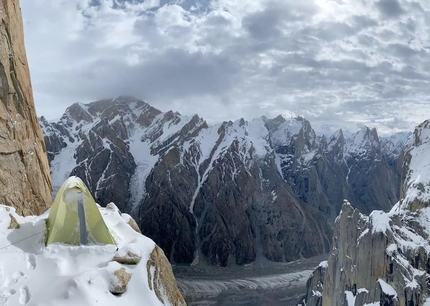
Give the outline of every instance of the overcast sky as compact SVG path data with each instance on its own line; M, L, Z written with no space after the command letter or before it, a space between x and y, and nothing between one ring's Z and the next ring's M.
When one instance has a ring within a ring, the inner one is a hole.
M97 99L127 95L135 96L164 111L172 109L187 115L197 113L211 123L240 118L248 119L265 115L269 117L299 115L306 117L316 129L343 127L351 129L364 124L378 128L381 134L403 130L412 130L415 125L430 117L430 1L393 0L124 0L21 0L27 50L37 111L49 119L59 118L67 106L77 101L86 103Z

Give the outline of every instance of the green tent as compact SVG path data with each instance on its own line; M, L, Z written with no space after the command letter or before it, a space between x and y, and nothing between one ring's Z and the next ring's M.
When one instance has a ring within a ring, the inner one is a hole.
M80 178L72 176L65 181L59 190L52 205L47 222L47 233L46 245L57 242L66 243L76 245L91 243L98 244L115 244L113 239L91 194L87 187Z

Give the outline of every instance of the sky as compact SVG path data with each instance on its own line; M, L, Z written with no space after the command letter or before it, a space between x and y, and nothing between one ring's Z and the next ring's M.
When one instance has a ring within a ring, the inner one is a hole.
M138 98L163 111L174 110L186 115L198 114L210 123L243 118L248 120L264 115L270 118L280 114L286 117L301 115L308 119L316 130L327 133L341 127L351 130L364 126L376 127L381 135L412 129L419 123L430 118L430 1L424 0L143 0L21 0L26 45L37 112L50 120L58 119L67 107L76 102L86 103L100 99L126 95Z

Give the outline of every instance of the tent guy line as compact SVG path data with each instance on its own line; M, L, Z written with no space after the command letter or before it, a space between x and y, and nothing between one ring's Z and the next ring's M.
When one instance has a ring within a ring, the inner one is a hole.
M27 237L19 240L8 245L0 248L0 251L9 247L15 245L19 243L35 236L42 233L45 233L46 230L44 228L44 230Z

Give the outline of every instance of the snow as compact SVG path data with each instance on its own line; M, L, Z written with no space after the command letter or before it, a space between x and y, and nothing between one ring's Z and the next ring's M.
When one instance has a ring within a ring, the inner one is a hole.
M262 119L258 118L259 119L254 119L249 123L247 124L246 129L248 133L248 138L250 142L255 150L255 154L258 156L264 156L271 151L268 142L269 138L269 134Z
M380 232L384 233L385 234L387 230L391 230L390 223L391 219L389 218L388 214L382 211L374 210L369 216L370 224L371 222L372 234L374 234Z
M325 269L328 268L328 261L326 260L327 261L323 261L317 266L323 268Z
M355 297L351 291L345 291L345 295L347 304L346 306L353 306L355 305L356 295Z
M130 201L133 208L137 207L139 203L144 197L146 193L145 186L146 179L155 165L159 158L159 155L152 155L151 153L149 140L143 141L141 139L141 134L136 131L133 131L130 137L130 152L134 158L137 167L134 174L131 179L130 184L131 197Z
M403 188L406 192L401 206L406 207L416 200L423 202L430 202L430 160L429 156L430 148L430 121L426 121L417 128L413 136L409 140L407 145L409 154L412 157L408 166L408 171L405 184Z
M357 289L357 292L358 294L363 293L369 293L369 291L365 288L361 288Z
M343 137L343 133L342 129L341 129L337 131L331 136L330 137L328 142L327 149L328 151L332 151L338 143L340 138Z
M394 269L403 275L403 281L392 286L382 279L377 280L382 291L387 295L397 298L397 291L403 292L404 288L409 288L420 291L426 288L422 280L426 274L425 267L417 270L413 255L423 251L427 254L430 253L430 244L428 240L430 233L430 207L426 207L430 201L429 195L430 175L430 122L427 122L417 129L406 145L410 158L406 158L406 176L404 188L405 198L397 203L388 213L381 211L373 211L368 218L361 216L362 220L368 223L359 236L358 243L362 239L367 239L368 235L383 233L387 236L388 244L385 251L394 265ZM349 304L353 302L353 297L349 292L345 292ZM424 203L411 207L411 203L418 199ZM370 306L379 305L379 302L365 304ZM430 306L430 302L426 302Z
M118 120L124 120L129 138L127 140L130 152L134 159L137 167L135 172L130 181L131 205L132 209L138 205L146 195L145 184L147 178L160 156L152 151L159 146L171 145L178 137L179 133L192 118L175 113L161 113L156 116L153 121L148 127L144 127L137 123L141 114L148 111L148 106L146 103L139 101L134 102L127 98L120 97L111 101L119 104L123 103L127 103L126 111L122 111L113 117L108 123L111 124ZM98 111L91 115L94 122L82 122L78 123L72 119L69 110L68 109L58 123L62 128L66 129L75 141L70 141L68 137L64 135L53 125L47 125L43 122L43 128L45 135L57 135L62 137L66 145L54 158L51 164L51 171L54 186L60 186L64 180L68 177L73 169L77 166L76 159L76 153L83 141L83 135L88 135L95 126L100 123L101 115ZM104 148L110 149L112 144L108 139L102 139ZM90 105L78 104L87 113ZM97 184L105 178L103 174ZM87 159L81 162L86 163Z
M414 288L419 288L419 285L415 278L411 281L412 282L407 283L405 287Z
M193 196L190 206L190 211L193 212L195 200L197 197L201 187L207 179L209 174L213 168L214 162L222 157L230 148L234 142L239 142L239 155L241 163L247 168L251 160L255 157L262 157L272 151L268 143L269 133L265 127L262 119L255 119L250 122L242 119L214 126L207 129L203 129L195 139L194 144L200 154L196 157L194 153L192 162L198 176L198 184ZM193 148L190 142L183 149L185 154ZM210 160L205 169L200 169L202 165L207 160ZM218 132L224 128L224 135ZM237 174L233 171L232 175L233 177ZM232 166L239 168L236 164ZM203 175L199 174L203 170Z
M352 291L345 291L345 295L347 304L346 306L355 306L356 296L355 294L355 297ZM367 289L363 288L359 288L357 291L357 294L362 293L368 293L369 291ZM378 304L379 306L379 301Z
M273 202L276 201L277 197L276 191L274 190L271 192L272 196L272 200Z
M386 248L386 254L390 256L393 256L395 252L396 252L398 247L397 244L393 244L395 243L391 244Z
M377 281L379 284L383 293L391 297L396 298L397 298L397 293L392 286L387 283L383 280L382 279L378 279L378 281Z
M77 165L74 156L77 146L77 144L68 142L67 147L60 151L60 153L55 156L51 163L51 170L53 185L56 186L60 186L64 180L68 178L71 172Z
M423 202L430 202L430 159L427 155L430 149L430 144L427 145L413 148L409 153L413 156L409 165L408 178L406 185L407 192L403 200L406 205L413 202L415 200L419 200Z
M220 136L218 133L218 131L221 126L221 124L217 124L207 129L203 129L197 137L195 141L196 145L197 143L200 150L200 152L201 156L199 165L204 161L208 159L213 150L216 143Z
M270 137L273 147L275 150L275 161L279 172L282 177L284 177L283 169L290 169L292 166L295 159L298 163L297 165L298 171L304 171L311 163L319 152L318 143L322 138L317 138L315 133L312 129L309 122L303 118L299 117L287 120L280 124L276 129L272 129ZM294 152L283 154L276 152L278 148L291 145L300 136L304 138L305 140L303 147L297 148L295 154ZM300 151L300 156L294 156Z
M303 121L298 119L299 118L294 118L287 120L280 125L277 130L273 132L272 138L273 144L276 146L288 145L291 139L291 138L299 133L303 126Z
M0 205L0 304L5 306L26 305L54 306L81 305L140 305L144 300L146 305L163 305L149 287L146 264L155 245L152 240L136 232L127 224L116 209L99 208L110 231L117 242L120 254L130 250L142 255L142 261L137 266L127 266L111 261L117 250L117 246L111 245L98 245L76 246L55 243L45 248L44 237L46 231L45 224L49 211L40 216L22 217L16 214L13 208ZM123 266L132 276L127 286L127 290L122 296L114 296L109 291L109 285L119 281L112 273ZM10 215L14 216L20 225L20 229L8 229L10 222Z
M411 136L411 132L400 132L387 137L381 137L380 139L383 152L385 155L391 158L398 158L401 153L405 148L409 137Z
M367 156L369 151L379 148L379 143L377 137L376 131L372 130L365 126L357 132L346 139L344 151L344 157L350 156L354 156L356 158L363 158Z
M358 244L360 242L363 237L369 233L369 229L367 227L360 235L358 239L357 240Z
M418 218L419 222L423 227L427 235L430 236L430 207L424 207L426 208L422 208L419 212Z

